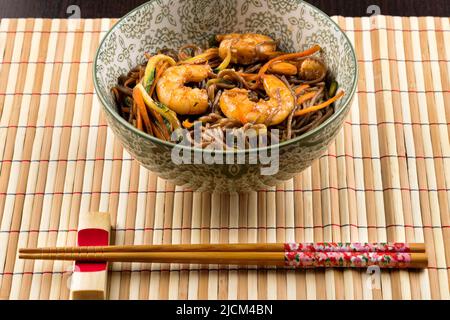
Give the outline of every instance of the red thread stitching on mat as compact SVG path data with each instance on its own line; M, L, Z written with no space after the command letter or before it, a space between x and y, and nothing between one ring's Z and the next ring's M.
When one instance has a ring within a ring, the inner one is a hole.
M393 89L378 89L373 91L361 90L357 91L358 94L370 94L383 92L387 92L406 93L450 93L450 90L419 90L411 89L407 90Z
M391 224L384 226L361 226L354 224L327 224L329 225L314 226L308 227L304 226L286 227L279 226L269 227L257 226L259 227L185 227L171 228L167 227L157 228L152 227L142 228L123 228L111 229L115 232L138 232L161 231L218 231L223 230L227 231L234 230L298 230L321 229L332 227L336 227L340 228L349 227L360 229L374 229L397 228L420 229L448 229L450 226L426 226L403 225ZM10 230L0 231L0 233L9 234L32 233L72 233L78 231L74 229L62 230L50 229L52 230Z
M201 268L192 269L186 268L181 268L177 270L165 269L156 270L148 269L132 270L128 269L120 270L109 270L109 272L116 273L135 273L150 272L148 273L157 272L218 272L241 271L268 271L285 270L282 268L277 268L279 269L264 267L258 268ZM38 275L71 274L71 271L43 271L41 272L37 271L32 272L8 272L0 273L0 275L5 276L30 275ZM439 267L432 266L424 269L433 270L450 270L450 267ZM294 269L288 268L284 268L288 270L292 270Z
M30 34L36 33L43 34L53 34L51 33L58 34L85 34L83 33L89 34L106 33L109 31L91 30L57 30L53 31L35 30L2 30L4 31L0 31L0 33L11 34L15 34L19 33Z
M370 126L391 125L397 125L424 126L429 126L450 125L450 121L449 123L438 123L434 122L426 123L413 122L407 123L409 122L391 121L386 121L375 123L356 123L348 121L346 121L345 124L353 126Z
M0 126L0 129L51 129L63 129L70 128L68 129L77 128L104 128L109 126L107 124L95 125L91 124L87 124L85 125L44 125L40 126L34 125L28 125L22 126L16 125Z
M15 64L47 64L51 65L66 64L91 64L94 62L92 61L2 61L0 64L10 65Z
M110 195L133 194L163 194L192 193L192 190L176 191L163 190L159 191L151 190L145 191L102 191L68 192L37 192L23 193L25 192L17 193L0 192L0 196L53 196L76 195L100 195L105 194ZM426 192L446 192L450 191L450 188L439 188L435 189L419 188L415 189L411 188L397 188L391 187L380 189L357 189L353 187L330 187L307 189L278 190L273 191L271 190L260 190L259 193L268 193L307 192L321 192L329 190L334 190L338 191L345 190L349 190L357 192L380 192L393 191Z
M58 96L81 95L95 95L95 92L63 92L61 93L54 92L50 93L0 93L0 96L16 96L14 95L21 96Z

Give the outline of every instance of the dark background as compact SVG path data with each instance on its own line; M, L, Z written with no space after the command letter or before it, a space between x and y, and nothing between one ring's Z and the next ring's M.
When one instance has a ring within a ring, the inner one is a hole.
M81 18L121 17L135 7L147 1L145 0L0 0L0 18L36 17L51 18L66 18L70 15L66 12L69 5L78 5L81 9ZM308 0L308 2L318 7L330 15L357 16L368 16L367 9L371 5L379 5L382 15L421 16L439 16L448 17L450 14L450 0L350 0Z

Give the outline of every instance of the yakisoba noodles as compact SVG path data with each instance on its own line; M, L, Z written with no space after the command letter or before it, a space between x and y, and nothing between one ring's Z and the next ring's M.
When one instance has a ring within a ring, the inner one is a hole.
M178 50L164 49L154 56L147 55L148 62L133 69L118 79L118 85L112 89L121 116L140 130L165 141L173 141L174 133L181 129L189 130L189 136L197 147L206 147L212 144L221 144L224 149L235 148L225 142L225 131L237 136L244 135L252 129L259 137L277 129L279 133L279 141L286 141L302 135L320 125L335 113L334 103L344 95L343 91L338 92L338 84L330 79L326 65L320 57L321 48L317 45L303 52L293 53L278 52L276 41L269 37L257 34L228 34L216 36L218 46L204 49L192 44L185 45ZM201 142L194 140L194 128L201 131Z

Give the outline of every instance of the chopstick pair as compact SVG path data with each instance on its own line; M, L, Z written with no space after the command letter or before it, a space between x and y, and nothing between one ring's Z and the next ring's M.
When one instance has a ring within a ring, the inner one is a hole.
M359 268L376 265L382 268L422 268L427 266L427 258L424 244L416 243L407 244L399 243L386 244L352 243L280 243L276 244L229 244L187 245L152 245L130 246L82 247L29 249L20 249L19 259L46 260L60 260L86 262L125 262L158 263L213 264L230 265L286 266L298 268L340 267Z

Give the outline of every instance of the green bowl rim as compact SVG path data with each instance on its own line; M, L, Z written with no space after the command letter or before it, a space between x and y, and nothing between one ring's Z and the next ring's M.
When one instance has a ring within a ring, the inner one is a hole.
M157 144L172 148L177 147L181 149L196 153L235 154L248 154L263 151L268 151L277 148L281 149L292 144L297 143L313 135L326 127L344 112L352 101L357 88L359 70L355 50L350 40L347 35L334 20L320 9L303 0L298 0L299 3L303 3L319 13L329 21L342 33L349 44L350 44L355 72L353 83L350 95L346 95L346 100L338 111L333 114L333 116L328 119L318 127L308 132L301 136L273 145L261 148L241 150L222 150L204 149L188 146L179 145L172 142L161 140L139 130L124 119L120 115L106 100L101 93L99 87L96 73L100 50L108 37L113 32L130 16L145 6L159 0L151 0L144 3L132 10L117 21L111 29L106 34L101 41L96 53L93 68L94 87L98 97L107 111L118 121L127 128L133 131L138 135L144 138L148 139Z

